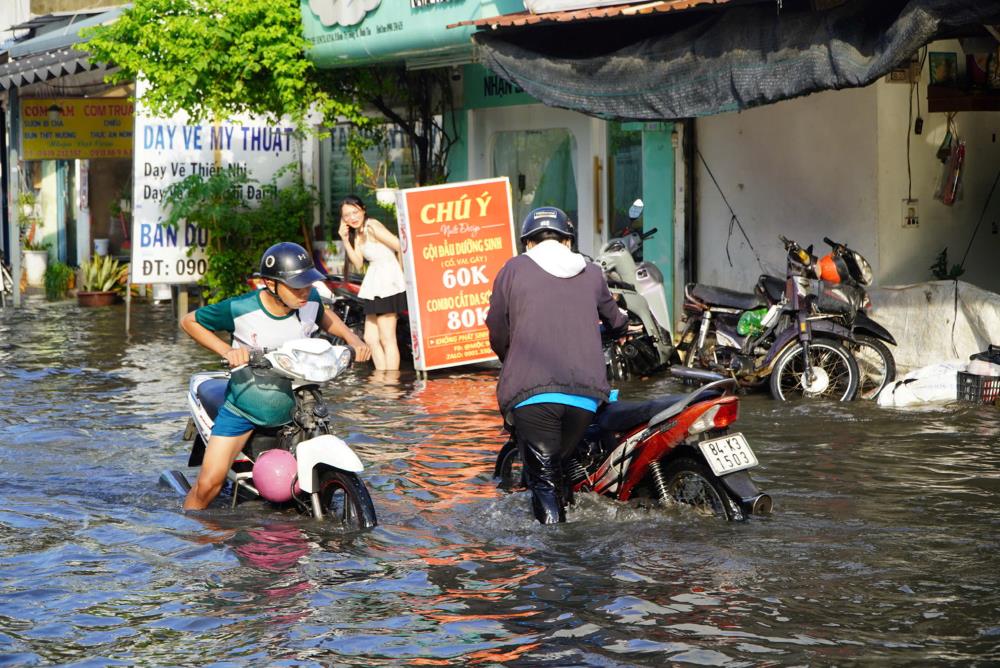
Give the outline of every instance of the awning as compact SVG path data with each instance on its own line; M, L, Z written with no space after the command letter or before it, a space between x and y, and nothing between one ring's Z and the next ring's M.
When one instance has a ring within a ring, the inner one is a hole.
M11 60L34 54L63 49L75 46L82 41L80 33L85 28L114 22L131 5L124 5L93 15L89 15L81 20L69 20L66 25L59 28L53 29L29 39L17 42L10 46L8 51Z
M636 4L619 4L612 6L595 7L583 9L537 13L526 11L450 24L448 28L470 25L480 28L488 28L492 29L567 22L661 14L699 8L708 9L713 6L727 4L739 0L660 0Z
M481 31L474 35L483 64L545 105L574 110L610 120L674 120L741 110L821 91L868 86L932 41L962 34L986 34L983 26L1000 23L1000 2L981 0L851 0L833 8L814 11L803 5L777 10L774 2L748 5L738 2L709 11L676 12L677 3L658 3L578 10L590 19ZM633 16L612 21L592 19L609 11L625 12L644 7L665 8L673 4L675 12ZM697 0L687 0L688 8L712 7Z
M106 66L90 63L88 52L75 48L83 41L79 33L85 28L114 22L128 6L121 6L95 14L86 14L82 20L71 19L63 26L26 40L15 42L6 50L10 61L0 66L0 89L4 90L89 71L104 70ZM45 21L48 26L54 21Z
M61 77L88 71L105 69L104 65L97 65L90 62L86 52L70 48L20 58L0 66L0 89L4 90L42 82Z

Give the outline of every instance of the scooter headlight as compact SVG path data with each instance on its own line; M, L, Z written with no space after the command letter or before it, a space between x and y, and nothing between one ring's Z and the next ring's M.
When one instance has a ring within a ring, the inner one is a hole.
M873 280L873 271L869 262L859 253L855 251L852 251L852 256L857 270L855 278L859 283L866 286L871 284Z
M320 339L312 339L316 344L299 344L293 342L272 353L271 358L280 369L291 375L313 382L323 382L331 380L350 365L350 350L345 346L332 346L327 342Z

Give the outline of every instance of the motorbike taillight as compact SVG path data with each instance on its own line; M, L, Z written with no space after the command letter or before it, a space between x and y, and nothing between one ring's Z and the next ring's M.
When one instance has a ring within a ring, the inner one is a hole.
M739 401L735 397L720 402L710 407L695 420L688 429L688 434L695 435L709 430L726 428L738 419Z

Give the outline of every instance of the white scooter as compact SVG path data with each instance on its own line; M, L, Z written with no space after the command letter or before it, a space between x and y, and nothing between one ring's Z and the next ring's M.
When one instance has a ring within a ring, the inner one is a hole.
M643 241L657 232L656 228L641 234L633 230L623 236L610 239L603 247L595 260L604 270L610 292L629 315L630 327L624 343L606 339L604 347L609 379L622 380L634 375L646 375L665 368L673 361L673 337L662 273L654 264L637 260L641 255ZM641 216L644 206L642 200L635 200L628 213L630 224Z
M345 442L330 433L329 412L320 392L320 384L331 380L351 365L351 350L345 346L334 346L323 338L291 340L273 351L252 351L249 367L254 374L289 379L295 403L291 421L281 426L257 428L227 473L233 508L241 498L260 497L277 504L294 503L302 513L339 523L346 530L366 529L377 525L375 510L366 486L358 474L364 469L361 461ZM194 440L188 466L200 466L216 415L224 403L230 372L197 372L190 378L188 400L191 414L183 440ZM160 481L184 495L191 487L181 471L166 471Z

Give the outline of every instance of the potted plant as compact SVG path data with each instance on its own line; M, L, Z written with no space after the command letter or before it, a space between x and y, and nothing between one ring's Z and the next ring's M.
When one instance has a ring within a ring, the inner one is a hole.
M44 278L48 263L48 251L50 244L41 240L40 230L43 222L37 213L38 200L34 191L26 188L19 191L17 199L24 271L26 275L27 285L35 287L44 287Z
M116 257L95 255L80 267L81 274L80 289L77 294L78 303L82 306L105 306L114 303L124 293L128 275L128 265L122 264Z

